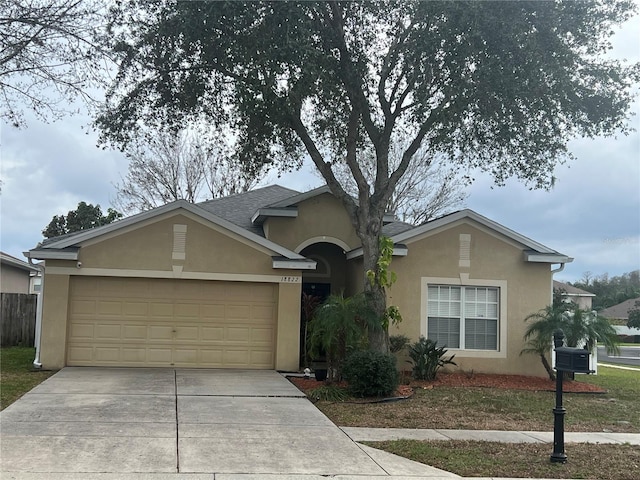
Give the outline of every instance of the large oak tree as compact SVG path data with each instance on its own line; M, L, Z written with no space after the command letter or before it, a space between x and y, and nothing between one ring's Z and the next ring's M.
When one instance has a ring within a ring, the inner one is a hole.
M480 168L491 173L498 184L513 176L538 189L551 186L554 166L570 157L566 142L576 136L612 135L627 128L632 84L638 80L638 68L605 58L613 26L627 19L633 11L632 1L541 1L234 2L128 0L119 2L111 14L111 47L120 57L120 68L104 110L96 121L104 140L126 145L140 126L175 126L202 118L235 131L240 155L248 171L263 163L277 163L287 168L299 166L302 154L309 156L333 193L344 204L363 246L365 270L376 271L383 214L391 194L421 147L468 168ZM358 188L357 199L347 194L336 179L332 168L335 162L346 162ZM375 182L367 182L360 166L361 152L372 148L376 159ZM377 282L364 281L376 310L382 315L386 306L384 288ZM393 136L408 139L398 167L390 169L389 150ZM372 348L386 350L385 335L373 335Z

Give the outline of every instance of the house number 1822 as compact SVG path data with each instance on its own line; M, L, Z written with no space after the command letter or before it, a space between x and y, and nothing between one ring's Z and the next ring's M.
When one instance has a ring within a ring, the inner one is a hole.
M297 276L282 276L280 282L281 283L300 283L301 281L301 277Z

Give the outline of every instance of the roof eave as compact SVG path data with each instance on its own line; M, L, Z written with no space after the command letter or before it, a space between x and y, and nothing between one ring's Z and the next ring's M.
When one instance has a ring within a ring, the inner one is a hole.
M257 225L262 225L267 218L272 217L297 218L298 212L296 207L290 207L286 208L261 208L257 210L251 219L252 224Z
M296 195L270 205L269 204L269 208L284 208L292 206L297 204L305 200L327 193L332 193L327 185L325 185L315 189Z
M34 249L24 252L27 257L32 259L45 260L78 260L79 248L68 248L64 249Z
M302 259L291 259L283 257L272 257L272 267L275 269L281 269L304 270L315 270L317 265L316 261L304 258Z
M553 253L543 253L535 251L524 251L524 257L526 262L535 263L563 264L564 264L573 262L574 258L565 255L557 252Z
M182 209L207 220L270 250L275 253L294 260L301 260L306 258L286 248L232 223L200 207L183 200L179 200L164 206L126 218L110 224L81 232L71 237L41 247L38 251L51 249L53 251L76 246L85 241L135 224L145 220L151 219L160 215L173 212ZM42 259L54 257L41 257L34 257Z
M403 244L394 245L393 252L393 257L404 257L408 255L408 247ZM363 249L360 247L346 253L346 259L349 260L362 257L363 255Z

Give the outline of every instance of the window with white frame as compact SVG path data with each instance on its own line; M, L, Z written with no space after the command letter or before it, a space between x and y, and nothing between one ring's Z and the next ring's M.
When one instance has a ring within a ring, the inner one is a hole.
M450 348L473 350L498 350L499 310L499 289L495 287L463 286L429 285L427 303L427 336L441 345Z

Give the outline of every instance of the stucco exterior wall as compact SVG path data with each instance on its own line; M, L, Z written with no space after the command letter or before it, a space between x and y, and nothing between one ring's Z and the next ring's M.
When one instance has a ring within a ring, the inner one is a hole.
M40 361L45 369L59 369L65 366L66 350L68 306L70 275L49 275L45 274L45 279L43 293L43 309L41 337ZM47 264L64 263L53 261L47 261Z
M26 294L30 293L29 289L30 283L30 275L28 271L5 264L0 265L0 291L4 293L19 293Z
M300 326L301 296L301 283L291 283L289 284L281 283L279 287L278 308L278 321L276 351L276 362L275 369L283 371L297 371L299 363Z
M408 336L414 341L426 333L426 284L496 286L500 288L500 298L503 303L499 325L499 351L462 350L450 349L456 356L457 370L532 375L545 375L544 369L538 360L528 355L520 356L525 326L524 318L549 304L551 279L550 265L541 263L528 263L524 261L522 248L508 243L487 232L481 227L463 223L433 235L407 242L409 252L407 257L395 257L390 268L397 273L398 281L388 291L388 303L398 305L404 320L398 329L391 327L390 334L402 333ZM460 243L460 234L471 235L471 245L468 266L461 266Z
M83 268L105 268L125 270L148 270L171 271L174 266L181 266L185 272L211 272L241 274L273 274L271 253L260 246L250 246L248 241L218 227L214 228L186 215L175 215L132 231L114 236L82 247L79 256ZM184 259L174 258L174 225L186 225L186 233Z
M99 276L190 279L253 282L270 282L278 284L278 317L275 368L283 370L294 370L298 367L301 276L300 270L274 270L272 264L273 252L244 238L186 212L146 223L137 228L130 228L88 241L80 248L78 261L47 260L44 287L41 359L44 368L58 369L66 365L70 285L70 277ZM186 226L186 235L183 250L176 255L176 244L174 236L175 225Z
M299 251L310 244L324 241L335 243L332 239L336 239L348 246L348 250L360 247L360 242L352 225L348 215L341 202L331 195L326 193L301 202L298 206L298 216L294 218L271 217L265 221L265 232L267 232L267 238L291 250Z

